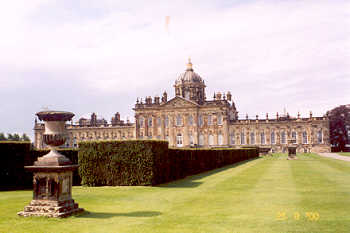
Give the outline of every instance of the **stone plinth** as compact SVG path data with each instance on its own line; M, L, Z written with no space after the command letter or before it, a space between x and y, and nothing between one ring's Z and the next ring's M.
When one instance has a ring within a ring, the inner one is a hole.
M18 215L23 216L36 216L59 217L66 217L76 213L85 211L77 205L72 198L72 181L73 171L78 168L78 165L73 165L71 161L63 155L56 151L56 147L62 145L66 141L65 121L70 120L74 115L74 113L58 111L44 111L36 114L40 120L45 120L45 134L43 135L43 139L46 144L50 146L51 150L49 153L39 158L35 161L33 166L25 166L26 169L34 173L33 176L33 199L28 206L24 207L24 211L19 212Z

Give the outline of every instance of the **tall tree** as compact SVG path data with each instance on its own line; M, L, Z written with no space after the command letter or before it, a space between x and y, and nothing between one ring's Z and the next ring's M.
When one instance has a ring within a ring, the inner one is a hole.
M30 139L24 132L21 138L22 141L30 141Z
M339 151L344 151L345 147L346 144L350 144L350 140L348 131L350 131L350 104L346 105L342 105L335 108L327 112L327 115L330 121L330 140L331 144L337 147Z
M13 140L16 141L20 141L21 139L20 135L16 133L14 133L13 136Z
M7 140L12 141L14 140L14 138L12 134L8 133L7 136Z
M6 141L7 139L5 135L3 134L5 133L0 133L0 141Z

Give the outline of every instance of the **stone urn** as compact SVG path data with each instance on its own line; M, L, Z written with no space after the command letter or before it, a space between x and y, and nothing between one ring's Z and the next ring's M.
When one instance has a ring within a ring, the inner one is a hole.
M297 159L296 154L296 150L297 146L295 145L296 141L295 139L292 139L288 140L288 158L286 159L291 160Z
M25 169L33 172L33 199L28 206L24 207L24 211L19 212L18 215L23 216L36 216L59 217L66 217L76 213L84 211L83 209L78 207L78 204L73 201L71 192L72 188L72 183L73 171L78 168L78 164L73 164L70 160L63 155L57 152L57 147L64 144L67 138L67 135L65 127L65 122L71 120L74 114L70 112L56 111L43 111L36 114L40 120L43 120L45 125L45 131L43 137L43 141L50 147L50 152L44 156L40 157L35 161L33 166L25 166Z

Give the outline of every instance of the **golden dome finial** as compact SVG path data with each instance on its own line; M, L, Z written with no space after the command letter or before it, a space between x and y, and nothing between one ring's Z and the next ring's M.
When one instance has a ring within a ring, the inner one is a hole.
M188 60L187 69L185 70L190 71L188 70L192 71L193 70L190 56Z

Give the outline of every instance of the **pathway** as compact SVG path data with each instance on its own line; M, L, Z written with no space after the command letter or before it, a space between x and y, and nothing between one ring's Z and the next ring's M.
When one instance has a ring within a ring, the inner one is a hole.
M336 153L318 153L320 156L325 157L336 159L350 162L350 157L344 156L342 156Z

